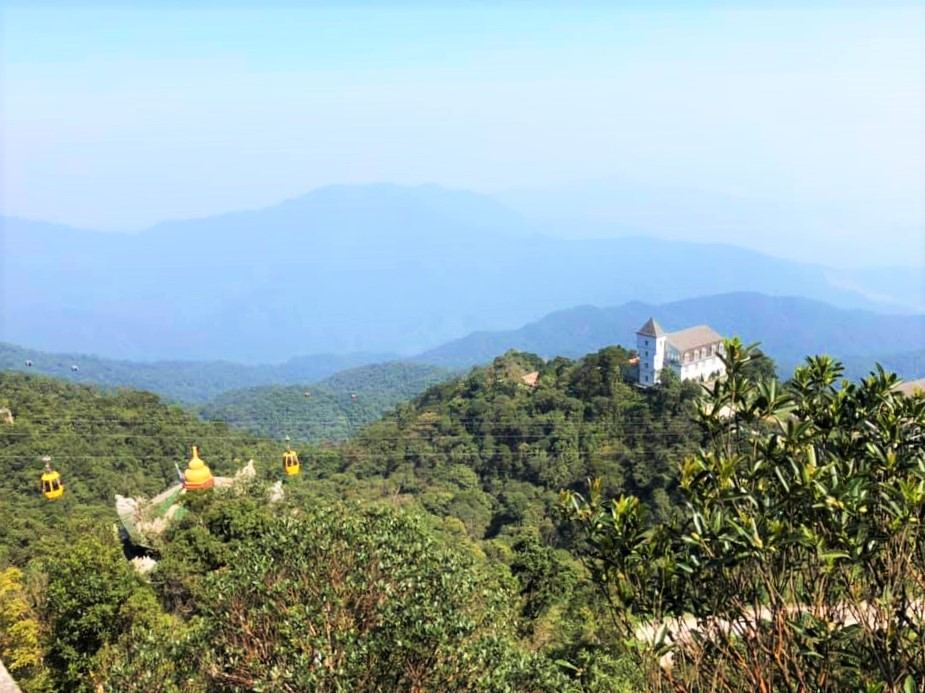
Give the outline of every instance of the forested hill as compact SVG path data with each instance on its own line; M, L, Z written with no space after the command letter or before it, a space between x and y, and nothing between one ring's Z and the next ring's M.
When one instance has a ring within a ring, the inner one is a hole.
M436 386L359 433L355 440L343 447L344 469L360 477L381 476L393 480L403 492L416 493L430 484L446 485L464 473L476 472L479 488L450 496L421 494L425 507L434 512L452 514L463 520L472 536L492 536L508 525L540 522L548 530L556 494L562 487L580 487L588 477L605 476L611 492L631 491L651 501L654 511L667 514L675 490L675 465L700 444L700 432L693 420L693 404L701 390L698 385L673 379L652 391L641 391L631 384L635 375L629 352L619 347L609 347L576 361L559 357L547 362L534 355L510 352L466 376ZM534 386L524 378L537 373Z
M93 387L70 384L45 377L0 371L0 406L12 410L13 424L0 420L0 552L0 563L24 561L44 542L64 539L59 532L65 521L83 513L109 525L115 520L113 509L114 494L152 496L176 481L175 463L184 468L193 444L199 445L203 457L217 474L231 473L250 458L277 461L281 446L227 428L223 423L203 423L177 406L167 406L154 394L128 390L105 392ZM50 455L66 486L64 498L49 504L41 495L39 485L43 455Z
M323 453L301 445L306 460L304 475L324 485L335 475L364 487L369 484L417 499L429 512L461 519L472 539L481 539L526 521L548 523L559 488L580 486L589 477L606 476L611 491L629 490L647 499L663 514L671 506L676 464L700 444L700 432L693 420L693 404L700 386L671 380L661 387L643 392L632 385L634 374L627 350L611 346L576 361L561 358L545 361L534 355L511 352L468 374L431 387L412 401L398 406L381 421L361 428L355 440ZM12 409L14 424L1 424L0 510L15 521L0 527L0 550L23 551L36 538L26 529L39 521L53 524L77 507L108 511L114 494L153 494L175 479L174 463L184 464L194 443L217 472L227 472L253 456L268 475L277 470L282 435L297 437L297 418L275 406L291 394L299 406L317 397L322 407L329 401L349 411L365 411L382 377L377 366L337 376L329 385L357 387L358 399L332 400L319 391L279 390L280 398L259 401L265 409L247 419L268 428L275 442L235 432L218 423L203 423L177 406L166 406L156 395L126 390L108 392L31 375L0 372L0 405ZM45 453L52 456L69 486L64 502L47 507L38 492L37 480ZM444 371L403 365L399 370L385 369L411 389L424 387L428 381L447 379ZM334 419L308 416L302 421L310 435L312 426Z
M344 370L311 386L270 386L250 388L223 393L203 406L200 411L204 419L224 421L235 427L279 439L287 435L298 441L318 442L346 440L362 426L377 420L392 407L419 394L428 387L451 377L453 371L429 365L398 362L391 362Z
M655 517L670 515L677 486L676 464L703 442L692 411L700 387L675 381L644 393L630 384L629 352L614 346L575 362L510 352L466 376L434 386L333 450L299 445L303 474L285 485L285 501L267 507L264 484L280 477L278 444L202 422L149 394L130 391L107 392L32 375L0 372L0 404L13 410L14 424L0 423L0 572L10 563L27 571L3 573L36 636L32 642L1 641L4 662L18 662L14 675L29 687L71 690L90 678L117 690L177 689L268 685L282 676L297 690L407 688L423 674L429 690L638 690L637 674L602 649L609 626L572 550L573 535L555 512L560 487L580 488L588 476L607 475L607 492L632 491L647 499ZM194 442L215 472L225 475L254 457L262 483L240 498L218 492L184 499L188 514L175 522L158 543L158 565L150 580L137 580L113 542L113 494L151 496L174 481L174 463L184 464ZM46 503L37 487L43 454L51 454L67 485L63 499ZM558 662L587 662L596 657L593 669L579 675ZM313 666L333 649L343 666ZM436 669L418 659L435 651L443 660ZM306 625L335 634L318 639L305 634ZM269 644L278 655L270 661L255 655ZM242 622L255 624L255 634L240 640ZM32 595L30 579L48 586Z
M68 353L51 353L0 342L0 370L15 370L51 376L73 383L111 387L127 387L156 393L172 401L190 403L202 403L226 391L262 385L313 383L343 370L392 359L390 354L353 353L340 355L324 354L294 357L284 363L248 365L224 361L131 361L105 358L93 355Z
M561 512L560 490L584 490L590 477L600 499L633 493L642 501L631 528L641 532L653 521L686 528L679 467L713 460L708 431L695 421L696 401L707 396L699 385L669 376L658 388L637 389L628 350L609 347L575 360L509 352L463 377L436 384L338 447L299 446L303 474L287 481L282 501L267 503L267 482L281 479L280 445L203 422L149 394L129 391L106 392L31 375L0 373L0 404L13 410L14 423L0 422L0 597L0 655L27 690L79 690L88 682L110 690L225 690L229 689L358 690L644 691L642 661L614 620L601 572L588 562L589 538ZM134 575L113 535L113 493L151 495L170 483L194 442L217 474L227 474L254 457L259 483L230 491L191 493L183 497L184 511L156 541L157 567L146 578ZM47 503L37 491L42 454L51 454L67 485L63 499ZM842 396L823 382L825 398L863 401L877 387L887 396L890 382L867 384ZM799 397L821 368L835 379L839 369L822 358L789 388ZM734 382L753 393L751 378L770 364L740 359ZM618 505L608 506L592 541L617 520ZM643 556L632 570L681 570ZM810 391L806 401L820 401L821 424L831 425L826 401ZM721 467L721 486L728 494L728 472Z
M630 385L629 353L616 346L575 361L561 358L545 362L535 356L512 352L467 375L432 387L382 420L362 429L355 440L325 453L303 447L304 475L326 488L331 475L338 475L341 492L345 478L355 479L347 488L382 488L416 500L430 513L460 518L473 540L496 535L506 526L529 521L550 527L550 512L560 487L579 487L587 477L605 474L613 492L623 488L652 499L661 510L667 510L674 483L674 464L699 443L699 431L692 418L692 404L700 389L695 384L674 382L646 393ZM183 467L194 443L217 473L227 473L254 457L261 472L271 476L277 469L281 443L233 431L220 423L205 423L176 406L166 406L156 395L128 390L108 392L33 375L0 372L0 405L12 409L14 424L0 424L0 511L13 520L0 526L0 552L22 559L40 536L33 531L42 525L48 533L69 514L79 510L110 517L114 493L152 495L175 481L175 462ZM47 505L37 489L42 455L50 454L68 486L63 502ZM539 372L535 387L524 381L524 374ZM357 385L364 371L341 379ZM266 416L270 426L275 412Z

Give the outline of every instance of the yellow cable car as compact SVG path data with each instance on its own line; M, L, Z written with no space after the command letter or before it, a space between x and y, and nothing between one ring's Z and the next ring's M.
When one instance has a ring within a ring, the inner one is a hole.
M54 500L60 498L64 492L64 486L59 473L50 466L51 458L46 456L42 458L45 463L45 468L41 478L41 487L44 497L49 500Z
M300 462L297 453L289 446L289 436L286 437L287 445L287 449L283 454L283 466L285 473L289 476L297 476L300 472Z

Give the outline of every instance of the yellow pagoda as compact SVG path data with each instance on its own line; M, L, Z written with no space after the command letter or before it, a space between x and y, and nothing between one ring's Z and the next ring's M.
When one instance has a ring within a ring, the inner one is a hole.
M201 490L213 488L215 481L211 471L204 461L200 459L197 446L192 446L192 456L184 473L183 487L187 490Z

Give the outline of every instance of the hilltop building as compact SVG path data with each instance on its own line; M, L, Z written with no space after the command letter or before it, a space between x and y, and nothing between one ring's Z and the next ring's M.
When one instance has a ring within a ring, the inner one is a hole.
M725 366L720 357L723 353L723 337L706 325L702 325L671 333L667 332L651 317L637 332L637 351L639 355L638 382L642 387L649 387L658 383L660 374L664 368L669 367L683 380L693 379L706 380L725 374Z

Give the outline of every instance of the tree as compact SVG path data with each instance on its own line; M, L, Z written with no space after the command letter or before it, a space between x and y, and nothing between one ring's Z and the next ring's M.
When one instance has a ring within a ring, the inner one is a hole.
M203 594L202 610L209 647L201 666L218 689L262 688L271 686L279 690L556 690L568 682L547 665L517 648L513 641L511 585L464 553L441 547L422 521L393 510L363 510L356 506L314 509L267 526L240 545L233 564L208 576Z
M45 561L44 570L47 580L43 602L39 610L49 630L49 647L45 660L59 689L82 690L90 687L98 676L96 654L131 628L137 616L135 605L147 590L138 581L115 540L86 527L66 551Z
M755 382L759 382L763 380L777 379L777 366L773 359L756 346L749 355L749 359L743 369L743 374L751 380Z
M0 572L0 657L10 672L31 689L43 688L46 683L42 674L42 666L44 654L42 626L32 606L23 582L23 573L14 566Z
M726 343L727 377L714 384L700 405L700 420L711 443L681 464L680 473L687 506L682 519L649 526L643 504L631 495L604 502L599 480L591 484L588 498L565 491L561 499L588 542L585 558L623 633L651 644L645 655L654 686L686 690L919 690L925 683L925 543L921 524L925 518L925 398L905 398L892 391L897 377L880 370L857 384L839 381L842 366L828 357L812 357L796 372L787 391L775 381L753 381L747 374L754 350L735 340Z

